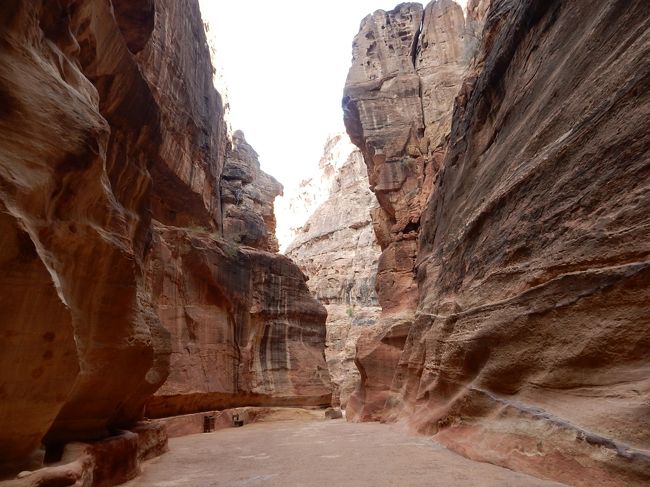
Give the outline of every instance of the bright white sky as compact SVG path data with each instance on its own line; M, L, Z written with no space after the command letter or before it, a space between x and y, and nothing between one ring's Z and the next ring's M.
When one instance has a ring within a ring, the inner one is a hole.
M225 79L231 108L230 118L233 130L241 129L260 156L262 168L283 183L286 189L293 187L317 166L327 135L343 129L341 105L342 92L351 60L352 41L364 16L378 9L391 10L400 0L335 0L317 1L281 0L200 0L203 16L210 26L210 36L217 50L216 67Z

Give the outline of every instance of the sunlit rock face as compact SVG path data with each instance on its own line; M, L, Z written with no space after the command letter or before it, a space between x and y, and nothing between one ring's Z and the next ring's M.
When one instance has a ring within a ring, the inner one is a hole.
M345 134L336 134L328 139L319 166L318 174L303 183L302 187L288 204L296 206L301 203L313 202L308 211L312 214L295 232L295 237L285 252L303 271L309 278L308 285L312 293L328 310L326 356L333 384L333 402L345 408L349 396L355 390L360 379L359 371L354 363L355 347L358 336L364 328L375 325L379 311L375 289L375 277L380 250L376 241L369 212L376 207L376 201L368 186L367 172L360 152L349 141ZM328 194L320 204L314 204L318 199L311 195L322 191Z
M330 190L334 187L340 167L349 157L356 147L349 142L349 138L343 133L336 133L328 136L322 151L322 155L314 171L296 185L286 188L282 197L276 200L275 210L278 217L277 234L281 252L286 252L289 247L299 235L303 235L307 230L305 224L312 215L330 196ZM364 191L368 189L366 184ZM376 205L373 201L372 205Z
M650 481L650 446L648 360L650 329L647 312L650 284L650 246L646 235L649 224L650 139L647 131L649 79L645 68L650 49L647 2L553 2L493 0L491 4L470 1L467 30L478 43L478 52L469 67L456 100L447 150L421 218L417 259L418 309L392 377L390 394L378 416L389 421L401 421L435 437L465 455L580 486L605 485L644 485ZM366 346L360 340L358 361L364 365Z
M421 214L435 182L446 150L446 137L450 128L453 103L476 42L474 37L467 34L462 7L450 0L443 0L430 3L425 9L418 3L404 3L391 12L378 11L364 19L353 44L353 61L345 86L343 105L346 128L352 140L362 151L368 172L370 185L380 205L372 213L376 236L383 251L379 260L376 286L383 317L378 326L367 330L358 343L357 363L362 371L362 384L347 413L349 418L370 419L378 418L385 403L397 363L413 320L417 297L415 265Z
M225 165L221 180L221 188L223 204L224 235L228 240L271 252L278 252L278 242L275 234L276 228L276 220L274 210L274 201L276 197L282 194L282 185L271 176L261 171L257 153L246 141L243 132L237 130L232 136L232 148L228 151Z
M0 5L0 373L0 459L2 475L43 464L43 443L54 450L70 441L102 439L119 429L131 427L142 416L147 399L170 377L166 390L223 392L246 405L250 394L269 403L329 403L329 380L324 359L325 311L308 293L303 273L285 257L227 242L223 235L221 179L229 146L221 101L212 84L212 67L196 0L38 2L11 0ZM184 363L176 352L187 345L201 360ZM209 386L192 388L202 373ZM223 377L237 377L235 387Z

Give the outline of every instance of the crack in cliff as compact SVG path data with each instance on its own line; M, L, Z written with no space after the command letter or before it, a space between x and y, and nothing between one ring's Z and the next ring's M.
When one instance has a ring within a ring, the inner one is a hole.
M413 41L410 53L411 61L415 70L417 71L416 65L417 63L417 56L419 52L418 48L420 47L419 39L424 27L424 21L426 13L427 12L423 12L422 18L418 27L414 35Z
M421 21L415 33L411 50L411 61L413 65L415 74L418 76L418 94L420 113L423 125L425 120L425 116L423 93L423 83L418 71L417 64L417 57L421 48L420 38L424 29L424 23L426 16L426 8L423 12Z

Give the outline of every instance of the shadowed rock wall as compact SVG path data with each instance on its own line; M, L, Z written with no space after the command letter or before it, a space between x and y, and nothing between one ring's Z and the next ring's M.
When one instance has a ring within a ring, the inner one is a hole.
M487 10L484 2L470 2L467 26L474 32L485 22L476 57L471 62L456 101L447 151L421 219L417 258L418 308L391 375L391 390L376 416L388 421L402 421L471 457L577 485L642 485L650 481L648 350L650 346L650 330L647 314L650 248L646 236L649 225L650 140L646 128L650 119L648 100L650 80L646 59L650 53L650 4L640 1L573 2L521 0L493 0ZM361 341L357 360L367 369ZM358 399L364 407L363 389Z
M145 399L156 390L154 342L165 334L143 289L142 263L146 252L149 217L145 210L151 185L148 169L158 158L156 147L160 140L159 113L151 92L141 73L110 5L103 2L81 2L65 7L60 2L31 2L13 1L3 3L0 18L2 25L0 37L2 112L0 119L0 196L2 208L2 255L0 323L3 335L0 372L2 389L0 458L8 464L26 463L47 432L47 441L103 437L109 428L130 423L139 417Z
M33 1L11 0L0 5L0 357L0 470L11 473L43 464L43 443L50 448L52 459L68 441L104 439L141 419L146 401L170 377L164 389L195 395L206 393L223 394L226 399L183 404L182 411L212 409L225 402L283 404L329 404L329 382L323 353L325 310L308 294L303 273L285 257L225 242L223 233L221 179L229 144L221 100L212 83L213 71L197 0ZM191 351L192 361L178 360L178 350ZM176 405L160 406L172 414Z

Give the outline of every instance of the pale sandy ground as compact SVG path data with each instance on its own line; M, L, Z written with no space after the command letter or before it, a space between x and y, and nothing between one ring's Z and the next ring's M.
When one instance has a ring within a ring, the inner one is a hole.
M563 485L542 480L492 465L472 461L453 453L430 439L410 436L378 423L348 423L343 420L329 421L287 421L255 424L208 433L170 439L170 452L147 463L141 476L125 486L169 487L246 486L322 487L546 487Z

